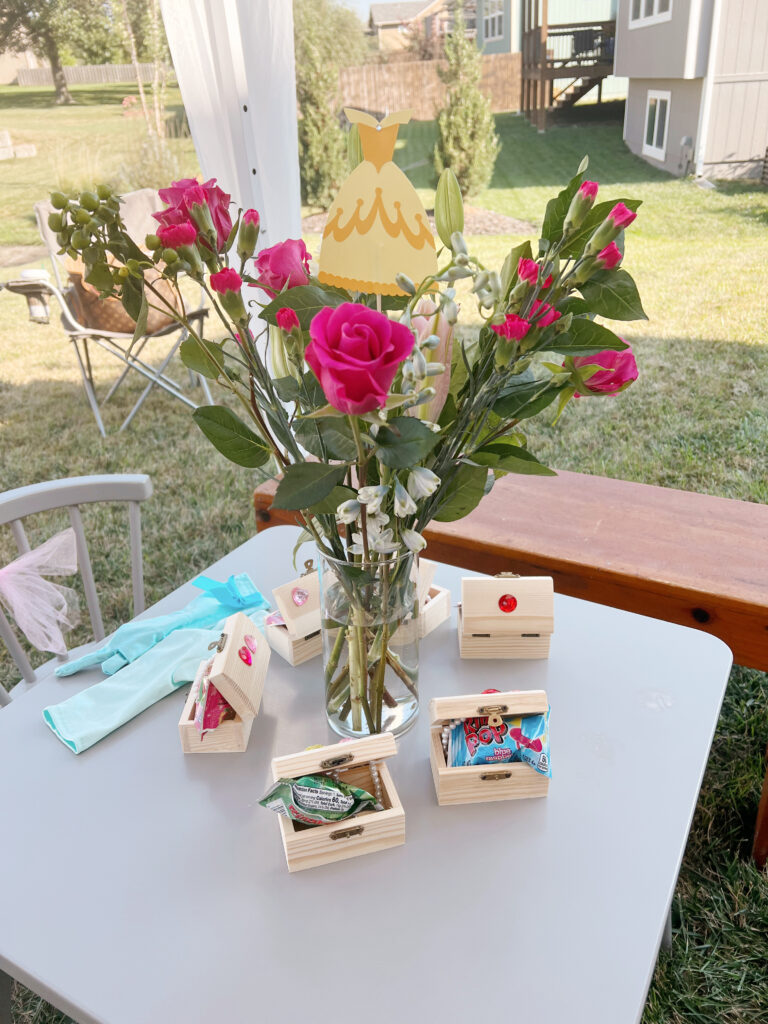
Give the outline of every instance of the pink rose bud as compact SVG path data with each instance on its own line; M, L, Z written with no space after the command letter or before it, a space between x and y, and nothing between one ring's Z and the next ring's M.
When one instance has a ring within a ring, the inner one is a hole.
M611 270L618 266L622 259L622 254L614 242L612 242L597 254L596 261L598 266L602 269Z
M213 290L220 295L221 304L225 310L235 321L245 319L246 313L241 293L243 283L239 274L233 268L224 268L210 275L210 284Z
M612 209L601 224L595 229L584 250L584 257L594 256L610 244L619 235L622 230L636 219L636 213L630 210L622 203L617 203Z
M594 355L573 357L573 362L576 367L597 366L602 367L590 377L586 383L586 392L576 394L576 398L602 394L614 396L627 387L638 377L638 369L631 347L621 351L605 350Z
M179 224L158 227L157 234L165 248L177 249L181 246L190 246L194 244L198 233L196 228L191 222L187 221Z
M283 307L277 311L276 316L277 325L288 334L295 328L300 328L300 323L298 317L295 311L288 307Z
M583 223L595 202L599 187L597 182L589 181L583 181L571 201L564 223L563 233L567 234L579 228Z
M491 329L501 337L510 341L514 340L518 341L525 337L531 326L530 322L516 314L508 314L503 323L498 325L492 324Z
M160 189L158 195L167 208L152 215L161 225L178 224L191 219L191 213L187 202L189 190L196 189L191 195L199 206L206 205L216 234L217 244L219 251L225 245L232 226L229 210L230 196L217 186L215 177L200 185L195 179L187 178L172 183L168 188Z
M256 268L259 280L258 286L275 293L291 288L306 284L309 278L309 263L311 258L302 239L289 239L260 252L256 258Z
M243 261L252 257L255 251L258 240L259 232L260 218L258 212L254 209L247 209L243 215L239 230L237 242L237 252L239 257Z
M535 322L534 327L545 328L549 326L560 318L562 314L547 303L538 300L533 303L531 313L531 317Z
M305 353L305 360L317 377L329 403L344 414L361 415L384 407L388 393L400 365L414 350L414 335L407 326L363 305L349 302L334 308L325 306L312 320L310 326L310 342Z

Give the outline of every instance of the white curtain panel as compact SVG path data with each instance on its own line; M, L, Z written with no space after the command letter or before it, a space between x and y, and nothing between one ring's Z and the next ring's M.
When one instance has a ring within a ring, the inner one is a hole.
M261 215L260 249L288 238L301 238L301 223L292 9L291 0L162 0L162 12L169 44L195 147L205 179L213 177L243 208L254 207Z

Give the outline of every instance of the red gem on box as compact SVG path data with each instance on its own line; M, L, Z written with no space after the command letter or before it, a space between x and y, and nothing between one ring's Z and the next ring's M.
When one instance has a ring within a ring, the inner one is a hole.
M499 599L498 604L501 611L505 613L511 613L516 609L518 601L512 594L504 594Z

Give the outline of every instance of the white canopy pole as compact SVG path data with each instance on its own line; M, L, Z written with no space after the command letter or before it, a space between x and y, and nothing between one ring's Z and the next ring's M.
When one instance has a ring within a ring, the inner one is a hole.
M222 188L240 205L257 209L261 217L260 249L288 238L301 238L300 180L299 175L292 7L290 0L161 0L166 32L195 147L205 179L215 177Z

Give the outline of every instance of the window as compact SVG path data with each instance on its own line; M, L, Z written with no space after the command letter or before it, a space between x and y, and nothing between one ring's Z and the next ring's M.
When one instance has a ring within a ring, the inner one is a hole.
M645 132L642 149L642 153L661 161L665 161L669 119L669 113L671 94L667 92L649 90L647 94L647 102L645 126Z
M501 39L504 33L503 16L504 0L485 0L483 11L483 37L484 41L489 41Z
M672 0L630 0L629 28L635 28L670 20Z

